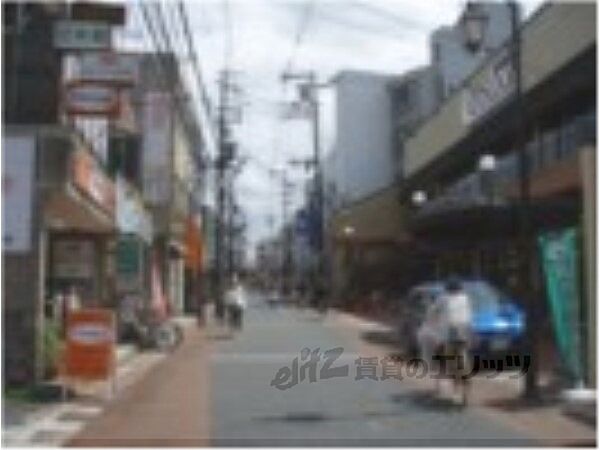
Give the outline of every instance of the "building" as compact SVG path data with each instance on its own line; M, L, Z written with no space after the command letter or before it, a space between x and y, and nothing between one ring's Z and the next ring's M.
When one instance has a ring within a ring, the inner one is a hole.
M501 4L470 2L455 24L441 28L432 33L430 40L430 64L396 76L351 72L343 72L335 78L337 99L336 142L325 163L326 192L329 209L326 213L327 221L332 286L336 297L358 296L359 300L376 291L392 296L398 296L419 273L428 272L428 262L413 254L407 244L410 240L410 233L406 226L405 205L399 201L401 184L406 172L404 154L407 142L414 134L438 109L444 100L506 39L510 32L510 9ZM475 44L466 41L467 14L486 16L479 43ZM356 280L359 273L361 282L352 286L351 280Z
M531 276L535 287L535 304L530 311L543 333L551 336L556 329L551 303L541 242L566 231L574 231L580 238L579 245L572 249L585 261L575 278L581 278L584 283L573 287L583 294L569 298L572 307L584 312L582 317L590 317L584 325L588 382L595 380L595 329L595 294L593 277L595 238L592 224L595 213L595 195L589 188L595 181L593 171L596 149L596 6L592 4L547 4L540 8L521 28L520 63L523 96L521 103L515 95L515 45L509 40L488 58L458 89L451 93L436 113L406 141L404 148L402 199L405 205L410 205L415 192L421 192L420 201L407 216L407 225L414 240L413 247L430 265L429 277L440 277L450 273L486 277L524 301L524 276ZM519 242L520 168L517 148L525 146L529 174L531 246L536 249L532 262L534 274L524 274L519 263L524 257Z
M509 37L511 26L511 15L510 8L507 3L495 2L467 2L463 12L454 25L440 27L434 31L430 38L430 54L431 66L436 77L436 91L438 103L442 101L462 85L465 79L493 52ZM475 42L469 34L465 18L468 14L482 17L483 25L480 38Z
M114 289L112 265L110 259L115 231L116 197L114 180L99 157L98 152L73 121L74 105L61 95L67 75L63 63L63 56L70 51L53 38L56 23L70 17L84 21L91 16L104 23L108 30L123 23L124 11L121 6L83 5L75 4L69 9L63 4L25 3L3 3L3 44L5 80L3 110L3 238L4 296L3 300L5 381L10 382L28 382L41 379L48 368L44 360L44 335L52 318L57 316L57 298L77 297L82 306L114 306ZM108 104L99 105L109 114Z
M41 3L3 3L3 21L5 65L3 143L3 263L5 271L3 304L6 381L29 382L42 380L50 368L45 358L44 336L55 327L62 327L67 304L77 308L99 307L113 310L120 324L132 309L152 310L163 315L180 314L196 305L203 267L201 227L202 195L202 160L207 149L214 145L205 121L201 126L188 101L175 56L167 53L128 54L112 48L111 29L124 24L125 7L117 5L85 3L49 4ZM96 95L88 95L91 87Z

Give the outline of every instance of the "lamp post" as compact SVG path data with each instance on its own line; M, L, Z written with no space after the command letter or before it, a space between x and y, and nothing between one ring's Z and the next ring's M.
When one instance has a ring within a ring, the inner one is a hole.
M468 2L464 13L461 19L461 21L464 43L466 48L473 52L478 51L483 43L486 29L489 18L486 13L482 10L483 5L472 2Z
M537 303L534 297L534 291L532 283L532 263L534 255L531 228L531 220L529 162L525 146L524 135L527 117L522 91L521 46L521 36L519 24L519 4L515 1L509 0L507 4L510 11L511 21L511 45L512 65L514 74L515 104L514 122L515 126L515 145L517 149L519 166L518 247L521 252L520 265L521 283L526 312L525 351L530 360L529 368L526 374L524 397L531 399L537 398L539 394L537 383L538 373L538 365L536 348L537 340Z
M493 207L494 199L494 189L492 177L496 167L496 160L495 155L489 154L485 154L480 157L478 164L478 167L480 175L480 187L486 203L488 203Z

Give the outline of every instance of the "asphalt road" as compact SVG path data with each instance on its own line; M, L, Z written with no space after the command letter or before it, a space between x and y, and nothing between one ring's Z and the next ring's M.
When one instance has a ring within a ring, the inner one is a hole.
M418 391L401 381L387 380L355 379L357 368L355 361L360 356L360 337L358 332L342 329L332 316L324 320L313 311L282 307L270 308L258 294L253 294L244 319L244 329L232 338L215 341L212 354L212 444L222 446L351 446L355 445L400 446L510 446L536 445L531 440L468 409L462 410ZM327 350L342 346L344 351L333 367L349 365L348 376L336 377L311 383L307 379L286 390L279 390L270 384L282 367L290 367L303 348Z

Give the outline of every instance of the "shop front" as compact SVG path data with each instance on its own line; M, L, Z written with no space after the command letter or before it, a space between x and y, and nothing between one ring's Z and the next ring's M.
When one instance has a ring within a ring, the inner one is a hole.
M44 149L46 154L53 150L60 155L58 166L48 167L44 177L43 207L45 235L47 239L46 254L46 280L45 285L46 317L61 321L68 308L115 307L114 286L114 267L112 256L114 241L115 189L112 181L92 154L78 138L74 137L66 141L48 141Z
M118 233L115 246L115 286L118 314L118 324L121 329L126 329L126 324L134 320L139 311L150 309L152 296L151 281L152 238L153 234L152 223L150 216L144 205L140 194L123 177L118 176L116 180L116 222Z

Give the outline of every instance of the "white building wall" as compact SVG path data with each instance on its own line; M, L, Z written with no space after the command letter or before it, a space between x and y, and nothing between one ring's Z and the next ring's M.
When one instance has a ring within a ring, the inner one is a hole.
M387 186L393 181L396 173L392 144L392 136L393 128L391 110L391 102L388 86L391 76L362 72L347 71L341 73L335 78L336 88L336 137L334 146L326 159L326 183L334 183L339 206L354 202Z

